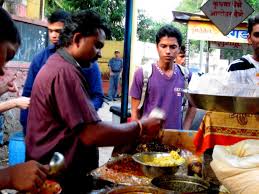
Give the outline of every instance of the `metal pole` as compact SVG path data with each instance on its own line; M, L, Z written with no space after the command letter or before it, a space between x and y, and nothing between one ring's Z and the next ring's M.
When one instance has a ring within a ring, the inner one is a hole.
M190 42L189 38L187 38L186 43L186 49L185 56L186 54L185 63L186 65L185 66L189 68L189 64L190 52Z
M207 67L206 65L207 70L206 68L206 73L210 72L209 71L209 56L210 52L209 54L210 48L210 41L207 41L207 50L206 61Z
M132 28L133 8L133 0L126 0L126 14L125 27L124 46L123 64L122 83L122 94L121 109L120 122L123 123L127 122L128 101L129 79L130 62L131 48Z
M200 56L199 61L200 65L199 63L200 67L201 70L203 67L203 55L204 45L204 41L202 40L200 40ZM207 68L205 63L205 73L207 73Z

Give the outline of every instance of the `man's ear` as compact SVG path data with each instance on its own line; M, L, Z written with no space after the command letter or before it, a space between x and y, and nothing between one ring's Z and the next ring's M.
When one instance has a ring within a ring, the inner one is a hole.
M78 47L79 47L79 44L82 37L82 34L78 32L76 33L75 33L72 40L74 44Z

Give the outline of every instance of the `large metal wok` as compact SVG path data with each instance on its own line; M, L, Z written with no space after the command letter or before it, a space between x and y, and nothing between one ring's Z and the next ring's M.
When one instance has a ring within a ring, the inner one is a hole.
M191 104L193 106L197 108L212 111L221 112L242 113L246 113L255 114L259 113L259 97L246 97L230 96L226 96L212 95L202 94L192 93L186 90L185 89L184 93Z

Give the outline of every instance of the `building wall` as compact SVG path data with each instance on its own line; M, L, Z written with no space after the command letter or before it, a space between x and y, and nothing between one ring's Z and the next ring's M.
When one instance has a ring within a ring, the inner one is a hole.
M27 0L27 17L33 19L41 19L40 8L40 4L41 0Z
M32 19L41 19L41 8L42 9L42 12L44 9L42 8L41 7L41 1L43 6L44 4L44 0L6 0L3 6L3 8L7 10L10 14L15 15L20 17L24 17Z
M121 54L121 57L123 57L123 50L124 42L122 41L112 41L108 40L104 42L106 43L105 44L102 50L102 58L98 59L99 66L101 71L103 75L103 79L108 80L109 78L108 74L109 72L108 63L111 58L114 57L114 52L115 50L119 50Z

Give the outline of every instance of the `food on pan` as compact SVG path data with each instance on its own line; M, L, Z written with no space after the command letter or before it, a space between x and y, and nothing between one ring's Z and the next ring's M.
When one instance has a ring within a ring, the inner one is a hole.
M126 158L119 160L113 163L109 163L108 162L107 167L115 171L122 173L128 173L132 175L141 176L143 176L143 173L141 171L140 165L134 161L131 157L126 157Z
M150 179L144 175L140 168L140 164L136 163L129 155L125 156L118 157L112 161L110 161L106 164L92 171L91 174L95 177L105 180L107 180L113 183L124 185L149 185L151 180L152 179Z
M55 181L47 180L46 180L41 188L39 192L39 194L60 194L62 190L61 186L56 182Z
M149 156L147 155L143 158L146 165L157 166L165 167L168 166L177 166L184 163L185 161L185 159L179 155L176 151L171 151L169 156L163 156L157 157Z
M136 149L137 152L170 152L172 150L176 150L178 149L174 146L168 145L163 144L158 141L154 141L147 143L143 144L139 144Z

